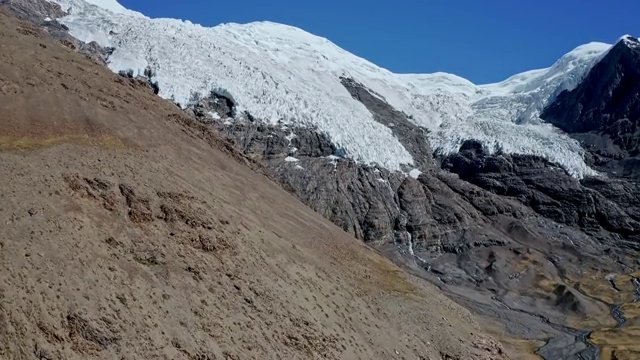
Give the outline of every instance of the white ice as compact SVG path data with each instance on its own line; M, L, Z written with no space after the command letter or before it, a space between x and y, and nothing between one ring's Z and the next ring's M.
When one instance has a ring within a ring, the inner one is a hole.
M54 0L68 10L69 15L59 20L70 28L71 34L84 41L95 41L104 46L112 46L116 49L109 59L109 67L115 71L131 69L141 74L149 65L155 72L161 95L185 105L193 92L204 94L214 89L231 94L241 112L246 110L257 118L281 125L311 126L328 135L337 147L344 150L347 156L364 163L376 163L391 170L399 170L402 164L413 165L412 157L388 127L376 122L365 106L352 98L340 82L339 76L349 76L369 88L395 108L410 115L413 122L429 130L429 140L434 150L444 153L456 152L465 139L476 138L492 149L500 149L507 153L536 154L560 164L578 177L593 173L584 162L582 148L564 133L541 121L539 113L562 90L574 88L598 59L611 47L607 44L591 43L574 49L548 68L521 73L497 84L476 85L465 79L446 73L424 74L395 74L344 50L327 40L290 26L267 22L244 24L224 24L209 28L176 19L152 19L125 9L114 0Z
M415 179L419 179L417 178L423 173L419 170L417 169L413 169L409 172L409 176Z

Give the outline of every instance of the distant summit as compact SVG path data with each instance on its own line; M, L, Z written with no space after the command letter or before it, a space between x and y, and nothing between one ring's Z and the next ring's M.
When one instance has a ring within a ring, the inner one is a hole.
M634 37L627 35L621 38L591 70L577 88L561 93L553 103L543 112L542 117L547 121L582 140L591 155L591 161L594 166L612 168L619 174L640 173L637 159L640 154L640 42Z

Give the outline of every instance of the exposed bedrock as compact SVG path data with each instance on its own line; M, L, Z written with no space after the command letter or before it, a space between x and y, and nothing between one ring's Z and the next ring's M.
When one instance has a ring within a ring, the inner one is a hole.
M639 135L640 115L640 40L627 36L614 45L602 60L596 64L577 88L561 93L557 98L542 114L542 118L565 131L580 141L589 154L587 160L594 166L603 171L617 175L637 179L640 175L640 139Z
M411 123L410 119L390 106L354 80L343 78L343 83L354 97L365 104L376 120L392 128L394 133L417 160L415 166L423 172L416 178L375 166L359 164L345 157L327 136L312 129L266 124L246 114L236 114L235 119L226 118L234 111L215 107L229 102L219 97L208 105L201 101L196 110L204 121L216 127L248 155L262 162L275 179L309 206L356 237L379 247L423 276L440 283L447 291L468 300L460 301L482 315L484 306L494 309L487 317L505 324L509 336L544 339L557 338L558 343L572 341L575 354L594 348L586 339L586 333L562 326L570 319L600 314L608 318L611 304L597 301L575 289L569 279L578 279L586 268L619 273L638 266L633 257L638 245L639 216L637 187L627 180L600 178L575 179L559 166L536 156L489 154L474 140L465 142L458 153L434 161L423 129ZM559 353L551 340L542 351L548 354ZM540 323L540 318L553 319L556 325Z

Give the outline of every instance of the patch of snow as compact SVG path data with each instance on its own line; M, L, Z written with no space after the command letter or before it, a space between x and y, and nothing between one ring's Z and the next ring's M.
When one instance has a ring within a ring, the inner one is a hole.
M399 74L404 80L418 92L424 94L431 94L441 92L446 92L452 94L462 95L467 98L474 98L483 93L479 87L468 80L452 74L440 72L429 74Z
M337 168L338 160L342 158L339 157L334 155L330 155L326 158L330 160L329 161L334 167L334 171L338 169Z
M221 119L220 115L218 113L211 111L209 111L208 114L215 120L217 120Z
M300 166L301 165L296 165L295 168L299 170L304 170L304 167Z
M298 151L299 150L295 147L292 147L292 140L296 138L298 136L292 132L291 132L284 138L288 140L288 148L290 148L289 151L290 153L294 153Z
M93 7L98 8L102 11L106 10L107 11L114 14L123 14L133 16L143 16L140 13L133 11L127 9L123 6L116 0L85 0L81 1L71 0L49 0L47 1L60 4L65 9L65 12L69 13L68 8L76 6L82 6L89 5Z
M285 137L289 142L290 143L292 143L290 142L298 136L292 132Z
M126 13L129 11L117 2L119 1L113 0L85 0L88 2L102 8L112 12L115 13Z
M423 74L395 74L344 50L327 40L293 27L269 22L242 24L223 24L210 28L175 19L152 19L126 9L114 0L50 0L62 5L69 15L59 20L69 28L72 35L86 42L95 41L104 46L116 48L107 61L113 71L133 69L135 74L142 74L147 65L154 69L162 96L186 104L192 92L206 93L214 89L224 89L233 96L238 111L245 111L274 125L313 127L326 134L337 147L345 150L346 156L360 162L379 165L391 170L399 170L402 165L412 165L415 161L389 128L375 121L365 106L352 98L340 81L340 76L348 76L365 86L396 109L409 115L412 122L429 130L429 140L435 151L446 153L457 152L463 141L471 138L479 140L490 148L501 148L503 152L539 155L560 164L576 177L594 173L583 160L583 150L575 140L539 119L539 114L562 90L573 89L609 48L609 44L591 43L578 47L565 55L549 68L524 72L496 84L477 85L457 76L445 73Z
M50 22L53 20L49 17L45 17L44 20L46 22Z
M110 11L114 13L126 13L127 11L128 10L121 5L115 0L84 0L87 2L94 5L99 7Z
M409 172L409 176L415 179L419 179L417 178L423 173L419 170L417 169L413 169Z
M408 246L408 248L410 255L415 256L415 253L413 247L413 241L411 233L407 231L406 233L408 237L409 248Z
M388 181L384 179L380 178L378 178L377 181L383 183L388 183Z
M300 160L296 158L291 156L289 156L284 159L285 162L297 162Z
M638 39L628 34L623 36L618 40L618 42L622 42L627 46L632 48L636 48L640 47L640 43Z
M233 124L232 123L230 119L228 119L224 121L223 124L228 126L229 125Z

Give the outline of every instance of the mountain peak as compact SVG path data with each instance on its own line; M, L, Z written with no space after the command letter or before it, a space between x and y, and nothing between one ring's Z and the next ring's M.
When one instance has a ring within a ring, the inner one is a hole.
M637 38L627 34L623 36L618 40L617 44L624 44L625 46L635 48L640 47L640 40Z
M603 56L574 90L562 93L556 99L544 112L542 116L546 121L569 133L593 133L589 139L599 139L589 147L589 152L595 152L600 163L606 163L605 158L613 164L619 159L638 152L640 148L635 140L640 111L640 104L637 100L640 93L638 82L640 75L640 42L632 36L625 35Z
M638 42L638 39L632 35L626 34L622 36L621 36L619 40L620 41L625 41Z

